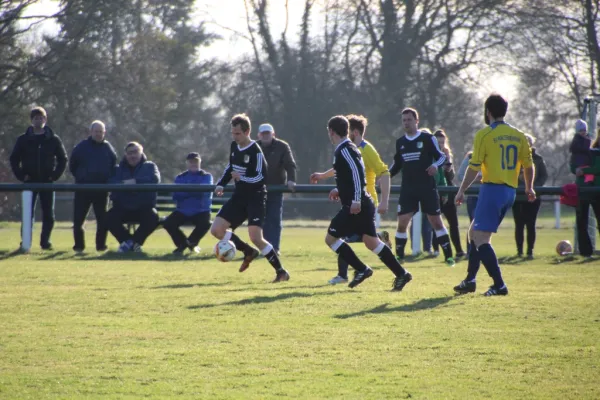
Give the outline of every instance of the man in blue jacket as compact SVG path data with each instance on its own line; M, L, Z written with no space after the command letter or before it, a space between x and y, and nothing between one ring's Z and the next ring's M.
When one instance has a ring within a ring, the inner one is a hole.
M121 191L111 193L112 207L107 214L107 227L120 244L118 252L127 252L131 251L140 252L145 241L156 228L159 222L158 214L156 209L157 193L145 191ZM125 148L125 156L116 169L108 183L139 184L160 184L160 175L157 165L146 159L142 145L136 142L129 142ZM123 225L126 223L135 223L140 224L132 236Z
M199 242L209 230L211 225L210 214L210 210L212 202L212 192L174 192L173 199L176 203L176 210L164 221L163 226L171 237L176 247L173 254L183 254L186 248L197 253L201 250L197 246ZM175 178L175 184L200 184L213 185L213 180L212 175L201 169L201 158L198 153L192 152L187 155L187 171L180 174ZM189 237L186 237L180 228L185 223L192 223L194 228Z
M75 146L69 160L69 169L78 184L106 184L115 168L117 157L114 148L105 138L106 131L104 122L96 120L91 123L89 131L90 136ZM76 191L74 199L73 220L74 250L81 253L85 248L85 241L83 224L92 205L97 222L96 237L96 251L106 251L107 230L105 221L108 198L108 192L86 192Z
M66 151L60 138L46 125L47 119L47 112L41 107L34 107L30 113L31 125L23 135L19 136L10 156L10 162L13 173L19 181L27 183L51 183L59 179L65 171L67 162ZM32 216L35 215L35 209L38 196L40 198L42 213L42 227L40 243L42 250L52 250L50 239L55 220L54 209L54 192L48 191L41 192L33 192L32 211Z

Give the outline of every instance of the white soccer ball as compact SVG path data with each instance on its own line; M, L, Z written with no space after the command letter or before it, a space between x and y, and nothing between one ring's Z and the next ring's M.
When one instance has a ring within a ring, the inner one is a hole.
M218 260L222 262L226 262L230 261L235 258L236 252L236 247L232 241L221 240L215 245L214 252L215 256Z

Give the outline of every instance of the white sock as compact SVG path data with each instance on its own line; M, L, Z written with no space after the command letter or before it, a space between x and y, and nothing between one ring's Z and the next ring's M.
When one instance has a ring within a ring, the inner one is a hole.
M408 237L407 233L405 232L396 232L395 237L401 239L407 239Z
M265 256L273 250L273 247L270 243L262 249L261 252L262 255Z
M386 245L381 241L380 240L378 246L374 249L372 251L374 254L379 255Z

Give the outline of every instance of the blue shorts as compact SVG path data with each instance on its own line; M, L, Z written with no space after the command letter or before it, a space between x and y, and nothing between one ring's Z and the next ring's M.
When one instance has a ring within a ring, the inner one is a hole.
M516 189L506 185L485 183L481 185L474 217L474 229L479 231L490 232L496 232L502 221L506 213L512 206L514 202L516 193Z

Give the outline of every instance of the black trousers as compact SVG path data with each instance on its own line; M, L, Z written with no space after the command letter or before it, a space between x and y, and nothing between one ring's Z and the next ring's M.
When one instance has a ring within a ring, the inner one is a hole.
M598 228L600 232L600 197L597 196L592 199L581 199L576 209L576 217L578 236L579 251L582 256L591 256L593 253L593 249L590 237L588 232L589 212L589 207L591 206L594 212L596 219L598 222Z
M50 243L50 238L55 222L55 193L47 191L41 192L35 192L34 190L32 201L32 219L31 223L33 224L35 216L36 203L39 198L41 204L42 218L42 227L40 239L40 243L41 247L47 247Z
M91 206L93 208L97 223L96 236L96 250L105 250L108 231L106 225L106 218L108 199L108 192L75 192L73 215L73 223L74 249L81 250L85 249L85 239L83 226Z
M186 215L178 211L173 211L163 223L164 229L168 232L177 248L183 248L187 246L189 241L189 245L196 246L209 230L211 226L210 215L211 217L210 211L202 212L189 216ZM187 239L180 227L186 223L190 223L194 225L194 229Z
M126 210L113 207L107 212L106 219L107 228L120 244L121 243L131 240L139 245L143 245L145 241L154 231L158 225L159 221L159 217L155 208L145 208L133 210ZM123 224L127 223L135 223L140 224L132 236Z
M532 255L536 239L536 222L541 203L541 199L538 198L533 202L519 200L514 202L512 209L515 226L515 239L518 253L523 254L524 232L525 228L527 228L527 254Z
M449 232L451 240L455 249L456 253L463 253L463 251L460 236L459 223L457 211L457 208L455 204L454 196L449 196L449 197L445 204L441 204L441 210L447 221L449 226ZM437 238L434 232L433 238L434 242Z

